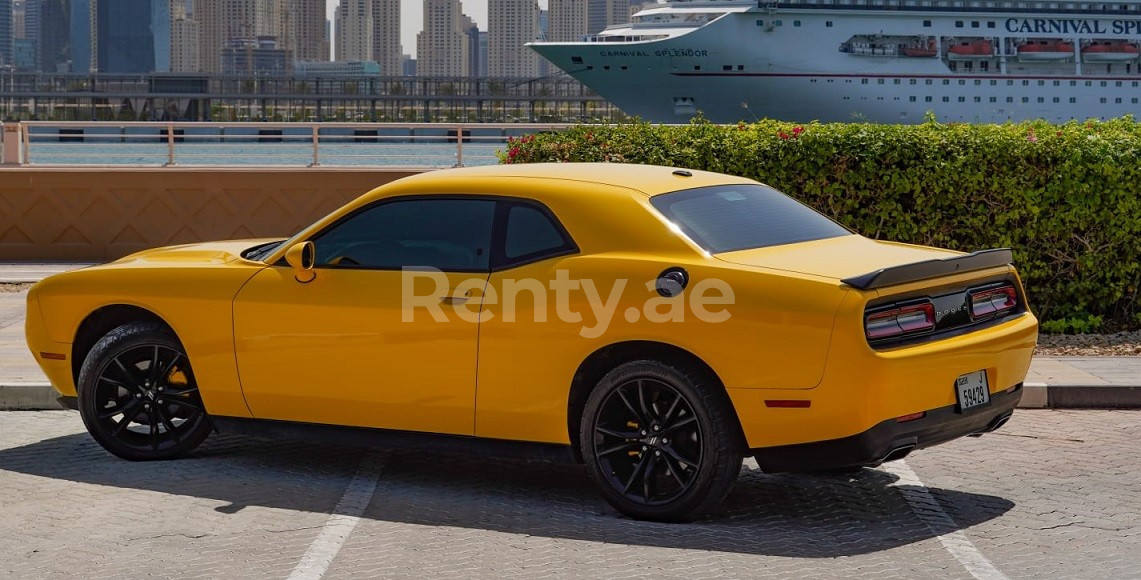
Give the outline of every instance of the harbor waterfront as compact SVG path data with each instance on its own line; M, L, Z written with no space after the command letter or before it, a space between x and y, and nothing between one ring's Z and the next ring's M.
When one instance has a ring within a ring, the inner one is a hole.
M0 68L0 120L113 121L321 122L411 122L506 123L529 122L607 122L625 118L619 110L574 79L561 74L535 78L438 77L317 77L172 73L128 74L99 73L87 74L22 73Z

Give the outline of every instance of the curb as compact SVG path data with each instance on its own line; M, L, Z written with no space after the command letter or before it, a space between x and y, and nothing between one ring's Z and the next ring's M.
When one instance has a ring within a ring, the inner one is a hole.
M58 410L63 409L57 399L59 395L48 383L38 382L11 382L0 385L0 411L21 411Z
M1048 385L1044 383L1024 383L1023 396L1017 408L1030 409L1141 409L1141 386L1121 385ZM57 399L60 395L46 382L8 382L0 385L0 411L17 411L56 410L63 409Z

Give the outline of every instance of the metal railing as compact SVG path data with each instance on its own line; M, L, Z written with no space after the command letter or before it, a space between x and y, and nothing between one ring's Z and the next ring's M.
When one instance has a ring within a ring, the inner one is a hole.
M4 164L26 166L91 166L108 165L131 166L373 166L434 168L497 163L496 151L506 150L509 140L540 132L564 129L570 124L402 123L126 122L70 122L28 121L5 125ZM12 143L12 133L18 134L18 143Z

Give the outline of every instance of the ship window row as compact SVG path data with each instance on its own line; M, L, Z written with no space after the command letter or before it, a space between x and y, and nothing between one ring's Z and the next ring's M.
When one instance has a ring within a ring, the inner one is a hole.
M1131 81L1129 85L1133 88L1141 87L1141 81ZM1113 87L1125 87L1124 81L1113 81ZM1094 81L1082 81L1085 87L1094 87ZM1067 82L1070 87L1077 87L1079 81L1071 80ZM1110 86L1108 81L1099 81L1097 86L1104 87ZM1020 80L1020 86L1030 86L1030 80ZM934 85L933 79L924 79L924 85ZM1062 81L1054 80L1051 85L1057 87L1062 86ZM989 86L997 86L1000 81L994 80L989 80ZM870 83L870 79L862 78L859 83L865 85ZM918 85L918 79L908 79L910 85ZM951 79L942 79L942 85L951 85ZM961 86L966 85L966 80L960 78L956 83ZM1006 80L1006 86L1015 86L1015 80ZM982 80L975 79L972 85L982 86ZM898 85L902 84L902 79L894 78L893 84ZM1045 86L1046 80L1037 80L1037 86ZM876 79L877 84L885 84L886 80L882 78ZM835 79L826 79L826 83L833 83ZM845 83L852 83L853 79L845 79ZM819 79L811 79L810 82L816 83Z
M1024 104L1028 104L1032 102L1031 97L1024 97L1017 98L1013 96L1006 96L1004 102L1009 103L1020 102ZM999 97L993 96L987 97L987 102L992 103L999 103ZM1069 97L1067 101L1071 104L1075 104L1079 102L1079 98L1075 97ZM935 102L934 96L926 96L922 99L928 103ZM976 96L971 99L975 103L982 103L984 98L980 96ZM1046 97L1036 97L1033 101L1039 103L1046 103ZM1125 104L1124 98L1118 97L1112 101L1116 104ZM1099 103L1104 104L1108 104L1110 100L1106 97L1099 97ZM941 101L945 103L951 103L951 96L942 96ZM956 100L960 103L967 103L967 97L963 96L959 96ZM1051 97L1051 103L1062 103L1060 97ZM1136 97L1130 98L1130 104L1139 104L1140 100ZM918 97L913 95L908 98L909 102L918 102ZM853 97L844 97L844 100L849 100ZM867 97L861 97L862 100L867 100Z
M970 21L970 28L979 28L981 25L980 21ZM996 22L992 21L986 21L986 27L991 29L996 28ZM956 28L962 28L965 26L964 21L958 20L954 22ZM930 26L930 21L925 19L925 26Z
M1141 12L1141 4L1130 3L1046 2L1023 1L981 0L784 0L776 3L776 8L826 8L824 9L859 7L886 10L922 10L926 11L983 12L1054 12L1077 13L1106 13Z

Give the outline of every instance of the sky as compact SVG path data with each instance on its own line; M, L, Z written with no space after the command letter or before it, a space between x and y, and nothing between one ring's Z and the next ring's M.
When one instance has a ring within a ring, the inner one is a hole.
M416 34L421 30L423 23L422 0L401 0L401 14L402 46L404 54L416 55ZM462 0L463 12L474 20L481 29L487 29L487 0ZM333 22L335 7L339 4L339 0L327 0L327 18ZM540 8L547 9L547 0L539 0Z

